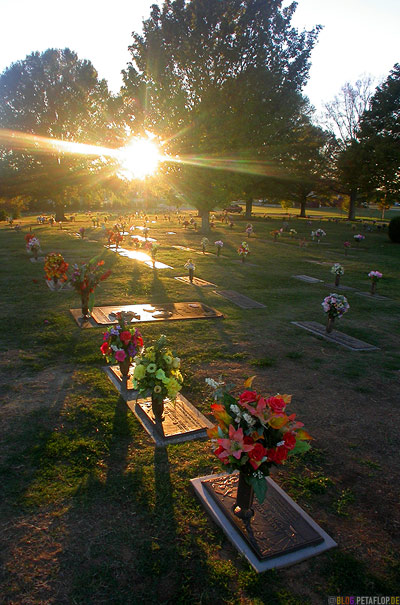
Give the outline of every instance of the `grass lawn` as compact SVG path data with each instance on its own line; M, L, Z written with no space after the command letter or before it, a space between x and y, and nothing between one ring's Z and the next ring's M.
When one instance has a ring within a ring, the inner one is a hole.
M92 228L88 215L77 215L77 223L65 224L63 229L37 224L34 216L21 219L22 232L0 223L0 283L2 292L0 350L0 595L6 604L208 604L301 605L325 603L328 595L395 595L400 593L400 513L399 509L400 461L399 379L400 375L400 246L390 243L386 232L324 219L326 211L313 212L313 222L292 217L288 225L298 233L292 238L287 232L275 244L269 232L282 226L282 216L262 207L250 239L245 236L246 221L235 216L233 229L217 220L206 256L173 248L180 244L200 251L201 233L184 229L175 218L150 223L150 233L161 245L156 259L174 268L157 271L104 249L102 230ZM223 376L240 387L247 377L256 374L254 388L267 394L292 393L291 407L314 437L312 450L273 474L275 480L338 542L339 548L287 569L257 575L203 510L190 487L189 479L221 470L206 440L157 449L105 375L101 352L102 328L80 331L67 310L80 305L77 294L73 291L50 292L45 283L42 263L30 263L23 236L31 227L40 240L44 254L59 250L69 263L86 261L103 250L106 268L111 268L113 275L96 290L96 305L201 301L225 313L223 320L163 322L139 326L146 344L165 332L181 360L185 381L183 394L207 416L211 402L204 378ZM339 261L346 269L340 283L368 293L370 269L384 273L377 290L386 300L346 293L351 309L336 325L337 329L380 348L372 352L353 352L293 326L290 321L312 320L326 323L320 302L334 289L326 285L335 281L329 267ZM264 303L265 309L243 310L213 292L214 288L198 288L175 280L190 256L196 264L196 276ZM251 252L245 263L239 263L236 248L246 238ZM327 234L320 244L310 241L310 232L321 226ZM326 281L310 285L291 277L302 273ZM216 258L214 240L224 241L221 258ZM82 226L87 227L85 240L72 235ZM348 257L344 256L344 240L353 242ZM358 246L352 236L364 232L365 240ZM298 238L307 237L307 246L299 247Z

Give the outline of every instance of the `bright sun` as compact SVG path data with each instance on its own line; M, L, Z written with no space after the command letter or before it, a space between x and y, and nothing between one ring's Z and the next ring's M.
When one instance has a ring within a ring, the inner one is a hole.
M125 177L131 179L143 179L155 172L162 158L156 143L149 139L142 138L138 138L132 140L128 145L119 150L119 155L121 167L121 174Z

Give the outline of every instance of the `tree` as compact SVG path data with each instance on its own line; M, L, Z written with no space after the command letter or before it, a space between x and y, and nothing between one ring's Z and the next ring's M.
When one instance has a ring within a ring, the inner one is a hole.
M365 191L376 198L381 208L383 218L385 209L390 208L390 202L400 194L400 64L396 64L383 84L378 87L372 98L368 109L364 113L360 121L360 127L358 137L362 151L363 170L362 175L362 185Z
M45 137L56 141L98 144L107 140L111 125L109 109L112 103L105 80L98 80L96 71L90 62L79 60L76 54L68 49L49 49L42 53L36 52L13 64L0 75L0 128L26 135L26 142L16 147L13 135L3 147L1 153L1 163L4 173L4 186L6 194L26 193L34 197L50 198L56 202L57 220L64 219L63 206L68 203L68 191L70 187L93 187L101 172L106 179L110 172L103 160L59 149L37 137Z
M247 207L251 209L252 195L268 175L268 162L272 165L277 160L271 152L272 142L277 152L276 142L290 127L292 116L297 116L301 102L301 90L307 79L310 65L310 56L319 28L300 33L290 25L297 3L282 9L280 0L221 0L217 2L206 0L169 0L160 8L154 4L150 17L143 25L143 35L134 34L130 49L132 60L124 74L124 95L135 100L136 110L135 117L144 129L152 130L169 143L166 147L173 156L178 155L184 162L173 166L173 184L178 190L187 194L203 215L203 227L207 227L208 211L228 198L233 180L246 194ZM244 175L241 181L237 171Z
M325 126L336 136L337 144L337 154L338 179L342 187L342 192L350 196L349 212L348 217L352 221L355 217L356 200L360 183L360 176L362 165L357 138L360 127L360 120L369 105L373 90L373 81L371 77L366 76L356 81L354 85L347 83L343 86L339 94L334 97L333 101L325 105Z

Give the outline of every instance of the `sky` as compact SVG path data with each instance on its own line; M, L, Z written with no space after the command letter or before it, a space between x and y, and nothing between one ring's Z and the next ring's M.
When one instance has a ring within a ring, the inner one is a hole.
M90 60L101 78L105 78L113 92L117 92L122 83L121 71L130 60L129 47L132 31L141 32L143 18L148 18L153 0L69 0L63 3L52 0L0 0L0 73L14 61L22 60L33 51L43 51L49 48L69 48L77 53L79 58ZM298 5L292 24L299 29L309 29L320 23L324 28L312 53L312 64L309 81L304 92L319 112L324 102L332 100L346 82L354 83L360 76L367 74L375 77L377 83L387 77L394 64L400 61L400 0L298 0Z

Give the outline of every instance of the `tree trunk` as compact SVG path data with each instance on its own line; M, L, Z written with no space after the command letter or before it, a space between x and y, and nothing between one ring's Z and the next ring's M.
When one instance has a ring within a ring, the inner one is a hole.
M65 221L67 220L64 214L64 205L61 203L57 203L55 207L55 221L58 222Z
M201 213L201 217L202 223L201 232L205 234L208 234L210 230L209 221L209 211L203 210Z
M300 212L299 217L304 218L306 218L306 199L304 199L300 201Z
M252 217L252 205L253 201L252 198L248 198L247 200L246 198L246 203L245 218L250 220Z
M350 198L348 216L348 220L354 220L355 218L356 210L357 190L352 190L350 193Z

